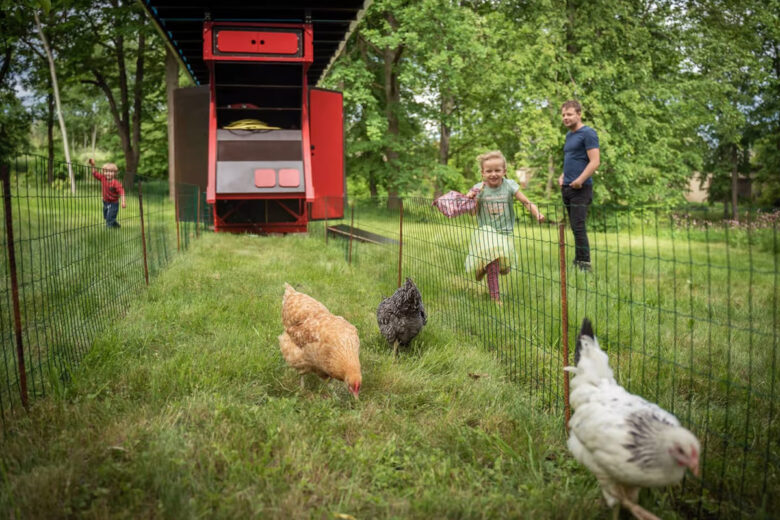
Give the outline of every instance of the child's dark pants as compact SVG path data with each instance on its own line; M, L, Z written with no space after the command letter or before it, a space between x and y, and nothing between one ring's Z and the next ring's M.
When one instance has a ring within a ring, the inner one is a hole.
M110 228L113 227L118 227L120 226L116 219L118 212L119 206L118 202L103 202L103 215L106 222L106 226Z

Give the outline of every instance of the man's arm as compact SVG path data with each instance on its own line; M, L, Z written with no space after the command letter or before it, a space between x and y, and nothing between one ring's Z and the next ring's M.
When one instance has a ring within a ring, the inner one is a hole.
M581 189L585 181L592 176L600 164L600 151L598 148L588 149L587 152L589 162L585 169L582 172L575 180L570 183L570 187L574 189Z

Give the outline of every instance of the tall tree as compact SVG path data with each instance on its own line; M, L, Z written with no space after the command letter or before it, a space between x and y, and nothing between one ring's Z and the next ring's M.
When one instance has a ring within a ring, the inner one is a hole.
M473 140L463 141L459 138L463 133L463 114L475 109L490 111L488 106L475 107L474 103L486 104L491 95L490 88L496 86L500 63L496 53L491 51L486 21L471 9L451 0L423 0L410 9L404 21L409 27L407 41L414 74L408 74L408 85L417 95L417 103L408 107L416 111L418 116L437 130L436 155L437 167L430 168L429 179L436 197L461 174L457 168L450 165L451 153L462 151L462 146L469 147ZM493 133L484 126L490 124L483 121L482 131L488 134Z
M142 133L141 128L144 111L144 100L146 71L147 41L154 34L140 7L134 2L115 0L92 2L80 0L81 24L72 28L78 35L70 54L71 66L83 75L83 82L94 86L105 96L123 152L126 173L125 184L132 185L140 162ZM163 65L162 60L155 65L161 72Z
M175 174L174 170L175 164L174 158L175 154L174 143L175 143L174 132L174 106L173 99L175 90L179 85L179 64L176 56L170 48L166 46L165 68L166 90L167 105L168 153L168 167L169 197L174 200L176 192Z
M55 60L47 38L41 24L37 9L33 9L33 14L37 31L41 40L50 71L52 92L54 98L56 110L63 142L63 147L71 188L71 193L75 194L76 189L75 180L70 155L70 145L68 139L67 131L62 111L62 105L60 99L60 93L57 78Z
M750 117L751 107L761 105L763 101L755 102L759 93L758 86L767 80L759 63L761 44L757 31L754 16L757 11L763 9L762 3L746 0L693 0L687 3L686 13L691 21L689 55L698 70L702 91L708 95L704 102L709 110L709 117L702 126L702 132L709 146L706 165L713 178L710 190L710 201L721 200L724 204L724 214L730 209L730 217L735 220L739 219L738 205L739 179L742 174L749 174L749 157L756 135L750 132Z
M342 85L346 91L348 156L348 165L351 169L350 157L359 157L360 164L356 169L367 184L370 195L375 198L382 190L387 194L389 207L397 206L398 198L413 175L410 163L414 130L405 106L409 101L401 80L405 64L406 45L404 41L408 27L402 21L410 2L403 0L380 0L373 3L360 28L353 36L347 54L326 83L330 85Z
M24 68L20 63L18 56L23 45L21 38L29 26L24 12L17 3L9 0L0 0L0 164L4 164L12 158L26 143L30 128L30 118L17 96L15 82L23 72Z

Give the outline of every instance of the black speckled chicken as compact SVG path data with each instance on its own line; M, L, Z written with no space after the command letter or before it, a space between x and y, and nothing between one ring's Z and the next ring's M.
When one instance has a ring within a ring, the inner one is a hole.
M420 292L410 277L406 279L405 284L396 290L393 295L382 300L377 309L377 321L381 333L393 347L395 357L399 346L406 347L418 335L427 321L427 317Z

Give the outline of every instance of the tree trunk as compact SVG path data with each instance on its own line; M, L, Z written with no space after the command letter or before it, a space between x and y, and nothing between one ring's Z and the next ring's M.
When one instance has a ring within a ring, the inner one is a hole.
M68 172L71 185L71 193L75 194L76 189L74 176L71 163L69 147L69 142L62 112L54 59L41 25L37 10L33 10L36 26L43 44L48 61L52 82L52 87L55 100L58 119L63 140L64 153L68 169Z
M400 45L393 48L386 47L383 51L385 105L385 113L390 144L385 147L384 154L390 170L398 164L399 155L396 149L400 134L400 123L396 109L400 100L399 80L396 68L404 48ZM398 209L400 205L398 195L398 187L391 177L388 181L388 198L387 205L388 209ZM391 28L394 32L398 30L399 24L392 12L385 12L385 18Z
M369 186L370 196L372 200L376 200L378 196L378 188L375 176L371 173L369 173Z
M404 47L399 44L396 48L385 47L383 52L384 56L385 116L387 120L387 132L390 137L390 143L385 148L384 154L388 165L388 170L398 166L398 154L396 148L401 132L401 124L398 118L397 108L401 98L401 90L399 86L398 75L396 68L403 52ZM398 209L400 205L398 197L398 186L394 183L391 175L387 185L387 209ZM386 11L385 19L393 32L398 31L399 24L392 12Z
M93 126L91 137L91 155L94 156L95 154L96 148L97 128L97 124L96 122Z
M53 133L55 108L53 95L50 91L47 96L47 106L48 110L47 115L47 159L48 157L47 166L47 180L50 185L54 182L54 137Z
M450 126L446 122L453 111L455 103L451 95L442 95L441 110L440 135L439 144L439 165L448 166L449 157L451 130ZM434 198L441 196L443 191L441 180L438 177L434 179Z
M142 32L138 36L135 82L133 86L132 111L131 113L130 89L127 72L123 33L119 32L114 40L116 53L116 60L118 75L119 101L115 98L106 78L101 70L96 68L90 69L95 79L92 83L99 87L105 94L122 148L126 163L124 182L125 188L129 189L133 185L140 158L142 96L143 82L145 42L145 37Z
M179 69L178 62L175 55L170 48L166 47L166 82L167 104L168 111L167 115L168 137L168 164L169 170L168 174L169 182L169 196L171 200L174 200L176 193L175 156L174 123L174 105L173 101L174 91L179 85Z
M577 7L574 4L574 0L566 0L566 10L567 16L565 40L566 40L566 49L567 53L574 55L578 53L575 37L575 23L576 25L575 15Z
M3 52L3 61L0 67L0 86L3 86L4 80L10 68L11 59L13 54L13 46L8 43Z
M127 163L128 186L132 186L135 174L137 171L140 160L141 122L143 95L144 60L145 46L145 37L142 31L138 37L137 55L133 95L132 137L131 148L131 158ZM143 15L138 15L140 16L143 22Z

